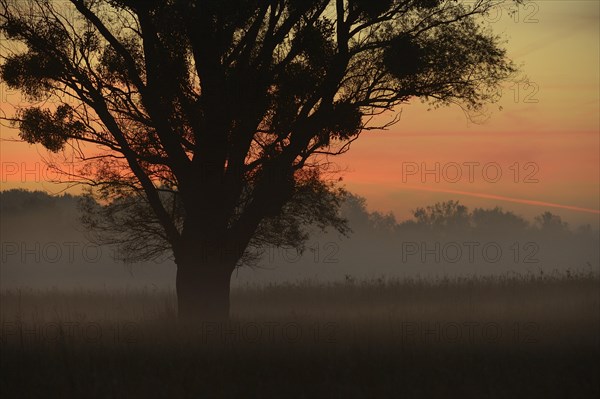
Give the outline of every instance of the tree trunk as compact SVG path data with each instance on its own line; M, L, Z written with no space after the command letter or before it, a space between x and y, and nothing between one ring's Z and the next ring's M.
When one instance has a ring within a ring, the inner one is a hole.
M231 265L222 261L199 260L200 256L195 261L191 259L177 262L176 288L178 305L178 319L186 323L196 324L206 322L228 322L230 303L230 281L235 264Z

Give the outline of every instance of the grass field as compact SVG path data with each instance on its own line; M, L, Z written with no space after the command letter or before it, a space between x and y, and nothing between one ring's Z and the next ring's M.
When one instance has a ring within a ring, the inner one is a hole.
M192 330L176 324L173 293L149 289L142 291L59 291L5 290L1 292L0 397L122 398L281 397L307 398L312 397L342 398L365 397L425 398L596 398L600 393L600 279L596 273L574 274L508 275L502 277L474 278L352 281L335 284L320 284L308 281L284 285L236 287L232 295L232 321L227 325L209 324Z

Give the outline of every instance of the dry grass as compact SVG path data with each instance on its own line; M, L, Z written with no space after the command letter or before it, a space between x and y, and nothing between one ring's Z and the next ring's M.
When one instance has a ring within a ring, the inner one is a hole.
M0 295L2 332L0 392L2 397L176 397L376 397L569 398L598 397L600 368L600 280L596 274L534 275L478 278L349 281L337 284L320 284L309 281L283 285L237 287L232 294L232 322L228 325L207 325L194 331L178 326L174 318L174 293L150 290L125 292L43 291L3 291Z

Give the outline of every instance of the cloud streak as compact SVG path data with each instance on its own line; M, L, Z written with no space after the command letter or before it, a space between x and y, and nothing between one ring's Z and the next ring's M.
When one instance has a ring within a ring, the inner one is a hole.
M517 198L491 194L465 191L442 188L438 188L410 185L401 187L405 189L421 191L437 192L461 195L472 197L487 199L491 199L500 201L537 206L556 208L600 215L600 210L575 206L542 201Z

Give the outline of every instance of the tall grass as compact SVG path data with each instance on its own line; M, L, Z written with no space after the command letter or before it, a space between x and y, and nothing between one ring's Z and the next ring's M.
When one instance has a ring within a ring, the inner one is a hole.
M232 291L232 321L226 325L206 325L192 330L176 322L174 292L154 289L123 291L4 290L0 293L1 357L0 393L2 397L191 397L448 397L499 398L598 397L600 368L600 276L590 273L508 275L489 277L379 279L322 284L310 280L278 285L243 285Z

